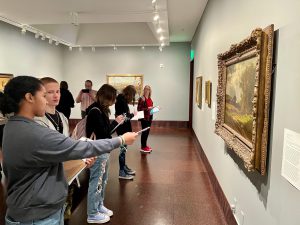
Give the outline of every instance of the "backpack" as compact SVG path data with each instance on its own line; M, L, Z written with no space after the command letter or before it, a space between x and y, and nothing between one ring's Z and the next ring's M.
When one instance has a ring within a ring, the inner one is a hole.
M83 137L86 137L86 124L88 115L87 114L84 118L77 123L72 133L71 138L76 139L74 140L78 140ZM96 138L95 133L94 135L94 131L91 136L92 137L89 137L90 139L95 140ZM94 109L97 109L101 114L101 112L97 107L93 107L89 112L90 112Z

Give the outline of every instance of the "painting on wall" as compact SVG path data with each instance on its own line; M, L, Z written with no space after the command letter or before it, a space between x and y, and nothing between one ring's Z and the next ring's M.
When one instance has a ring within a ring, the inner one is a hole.
M4 90L5 85L9 82L8 81L14 76L11 74L6 74L0 73L0 91L3 92Z
M204 77L200 76L196 78L196 93L195 91L196 98L196 102L197 106L201 109L202 107L202 78Z
M271 25L264 29L258 28L252 31L251 35L240 43L231 46L229 51L218 55L218 77L217 100L217 118L215 126L215 131L219 136L223 138L228 147L232 149L244 162L244 166L250 171L257 171L264 175L266 174L266 165L268 137L271 83L273 47L274 26Z
M207 103L208 107L211 108L211 88L212 84L211 81L206 81L205 84L205 103Z
M110 74L112 75L107 75L107 83L111 85L117 89L118 93L121 93L124 88L129 85L133 85L136 89L137 93L135 97L136 101L142 94L143 90L143 75L129 74Z

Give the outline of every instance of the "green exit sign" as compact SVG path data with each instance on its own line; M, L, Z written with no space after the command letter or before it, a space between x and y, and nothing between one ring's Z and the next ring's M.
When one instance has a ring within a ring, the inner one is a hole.
M194 58L194 50L191 50L190 53L190 60L191 62Z

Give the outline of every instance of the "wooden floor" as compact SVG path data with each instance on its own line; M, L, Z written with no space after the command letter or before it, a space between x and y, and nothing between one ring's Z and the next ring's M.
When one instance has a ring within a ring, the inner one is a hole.
M211 186L206 170L192 141L192 134L189 129L181 128L152 128L148 143L153 149L152 154L141 154L139 151L139 141L134 145L129 147L126 157L127 165L137 171L134 181L124 181L118 179L118 150L113 151L111 154L110 174L106 193L105 202L106 207L114 211L114 215L108 224L111 225L223 225L227 224L221 210ZM86 197L74 212L68 225L86 225ZM4 200L5 190L3 187L4 179L0 187L0 225L4 224L2 219L5 212Z

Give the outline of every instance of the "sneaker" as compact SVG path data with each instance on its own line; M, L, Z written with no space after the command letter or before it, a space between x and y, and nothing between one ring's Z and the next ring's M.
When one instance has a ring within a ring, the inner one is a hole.
M98 210L98 212L106 215L111 217L112 215L113 217L113 211L108 209L103 205L101 205Z
M149 148L145 147L144 147L140 149L140 152L145 153L151 153L151 150Z
M109 216L102 213L98 213L94 215L89 215L87 219L87 222L90 223L105 223L109 221L110 219L110 217Z
M151 152L152 150L152 148L150 146L146 146L146 148L148 148Z
M125 172L125 170L120 170L119 173L119 179L132 180L133 180L134 176L130 175Z
M126 165L125 164L124 169L125 173L131 175L135 175L136 171L131 169Z

